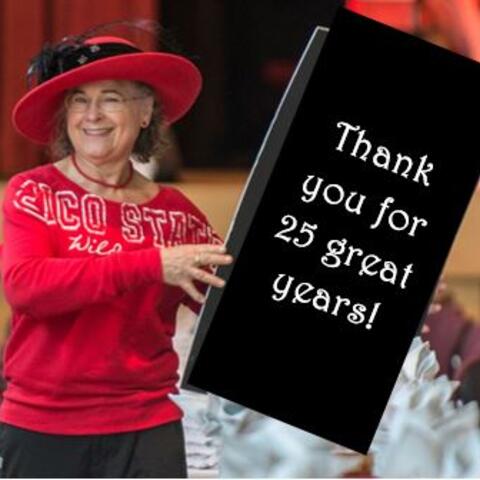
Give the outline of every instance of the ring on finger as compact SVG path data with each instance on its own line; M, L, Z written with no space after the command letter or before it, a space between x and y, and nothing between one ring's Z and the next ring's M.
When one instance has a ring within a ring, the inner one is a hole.
M200 254L196 254L194 258L194 264L197 266L201 264L201 256Z

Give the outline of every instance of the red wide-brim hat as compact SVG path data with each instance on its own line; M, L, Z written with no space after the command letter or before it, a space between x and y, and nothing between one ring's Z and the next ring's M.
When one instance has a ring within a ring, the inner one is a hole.
M85 41L83 45L62 58L61 70L33 88L18 101L13 110L12 119L15 128L23 135L36 143L47 144L52 138L56 115L61 107L65 94L70 89L91 82L105 80L127 80L143 82L153 88L161 105L164 120L170 124L178 120L192 107L200 92L202 84L202 76L197 67L185 57L168 53L142 51L129 41L118 37L94 37Z

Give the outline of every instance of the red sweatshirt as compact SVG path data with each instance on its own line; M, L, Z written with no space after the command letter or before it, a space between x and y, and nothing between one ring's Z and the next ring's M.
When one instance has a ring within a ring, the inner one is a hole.
M190 300L182 290L163 284L159 247L191 243L219 243L204 215L176 189L163 187L154 199L139 205L110 201L88 192L70 180L53 165L45 165L17 175L8 182L4 203L3 281L6 297L13 310L12 330L5 352L5 376L8 384L0 410L0 421L34 431L59 434L99 434L132 431L151 427L182 418L182 412L167 396L176 392L178 358L172 347L177 307L183 302L198 311L199 305Z

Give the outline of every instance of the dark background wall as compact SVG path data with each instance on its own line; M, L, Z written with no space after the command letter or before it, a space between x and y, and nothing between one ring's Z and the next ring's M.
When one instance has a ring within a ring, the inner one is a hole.
M283 92L312 31L316 25L329 25L340 0L265 0L261 2L250 0L194 0L187 2L167 1L162 2L162 23L182 44L184 53L190 54L202 71L205 82L203 93L192 113L174 128L181 148L184 165L190 166L235 167L247 167L251 165Z

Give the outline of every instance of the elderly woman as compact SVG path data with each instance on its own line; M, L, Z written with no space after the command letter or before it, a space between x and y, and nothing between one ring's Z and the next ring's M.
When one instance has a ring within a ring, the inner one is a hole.
M12 119L18 131L35 143L51 143L62 159L18 174L9 181L4 199L4 232L3 277L6 297L13 311L12 331L5 353L5 374L8 384L1 407L0 462L3 476L34 477L186 477L181 409L168 397L176 392L178 358L172 347L177 308L182 302L197 312L208 286L223 287L224 281L209 267L228 264L233 261L203 215L180 191L153 183L134 170L131 159L146 161L161 144L159 125L163 121L171 123L186 113L194 102L201 87L201 74L189 60L177 55L141 51L133 44L118 37L98 37L74 41L70 38L42 52L34 64L38 83L16 104Z

